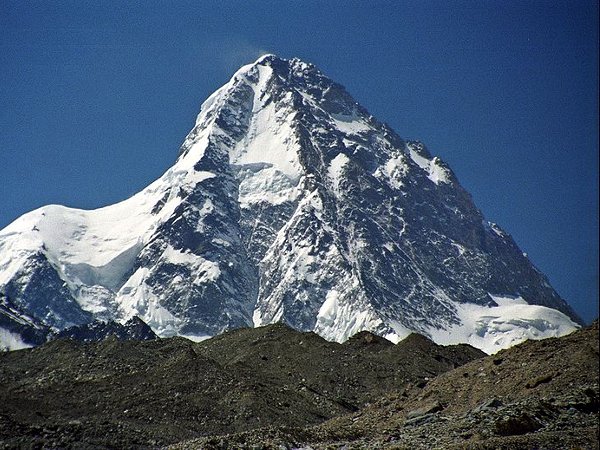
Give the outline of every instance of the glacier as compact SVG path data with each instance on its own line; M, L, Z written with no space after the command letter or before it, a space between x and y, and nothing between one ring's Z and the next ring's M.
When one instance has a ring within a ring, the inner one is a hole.
M199 340L233 328L262 325L282 321L299 330L314 331L329 340L342 341L366 329L396 342L415 331L443 344L466 342L491 353L525 340L564 335L576 329L582 321L522 252L507 232L484 218L447 164L432 155L422 143L404 140L360 105L344 89L307 62L267 55L241 68L205 102L172 167L142 191L119 203L90 211L50 204L24 215L0 231L0 293L43 325L58 330L99 319L125 322L138 315L161 337L179 335ZM7 330L0 334L17 346L29 345Z

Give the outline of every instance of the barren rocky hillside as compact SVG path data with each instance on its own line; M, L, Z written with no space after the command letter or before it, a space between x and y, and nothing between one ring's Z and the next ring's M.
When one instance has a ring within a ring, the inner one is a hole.
M357 411L387 393L419 388L436 375L483 356L482 352L466 345L443 347L416 335L396 345L367 332L361 333L344 344L328 342L314 333L302 333L278 324L254 329L240 329L200 343L181 338L146 341L120 341L110 339L97 343L84 343L67 340L57 340L36 348L0 354L0 442L6 447L38 446L79 447L157 447L197 437L247 431L269 425L301 427L318 424L331 418Z

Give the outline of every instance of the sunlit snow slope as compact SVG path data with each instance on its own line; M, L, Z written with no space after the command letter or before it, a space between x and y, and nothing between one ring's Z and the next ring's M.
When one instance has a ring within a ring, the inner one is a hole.
M180 335L199 338L233 328L283 321L300 330L313 330L328 339L341 341L366 328L397 342L413 330L428 335L440 343L468 342L490 353L524 339L562 335L576 328L578 318L503 230L485 220L447 165L417 142L406 142L354 101L342 86L328 79L313 66L296 59L286 60L268 55L239 70L230 81L205 101L194 127L185 140L177 161L164 175L141 192L120 203L88 212L52 204L28 213L0 232L0 290L12 303L44 325L59 329L98 318L125 321L137 314L161 336Z

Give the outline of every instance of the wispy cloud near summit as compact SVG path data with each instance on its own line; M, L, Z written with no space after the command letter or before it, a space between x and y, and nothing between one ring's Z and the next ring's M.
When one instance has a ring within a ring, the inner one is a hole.
M251 62L266 54L273 53L273 51L267 49L263 46L256 45L247 41L229 40L216 42L204 42L201 47L202 56L207 59L219 65L219 68L229 73L235 72L236 69L243 65Z

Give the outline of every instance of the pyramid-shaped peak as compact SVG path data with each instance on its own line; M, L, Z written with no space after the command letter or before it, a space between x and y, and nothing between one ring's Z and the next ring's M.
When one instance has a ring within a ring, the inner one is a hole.
M283 66L285 65L289 67L296 66L315 67L314 64L305 61L300 58L296 57L289 59L284 58L279 56L275 54L268 53L260 56L252 65L260 65L279 66Z
M249 86L258 94L257 99L268 102L268 98L276 98L281 99L291 93L297 99L303 96L303 100L296 100L295 107L303 103L310 103L327 113L349 117L359 116L366 117L370 116L368 112L356 102L343 86L326 76L313 64L296 57L290 59L286 59L274 54L264 54L252 63L243 66L236 71L228 83L218 90L203 103L196 125L203 124L206 114L210 109L215 107L219 108L225 104L231 104L232 108L230 112L235 115L239 108L239 102L246 94ZM233 102L226 101L233 98Z
M358 332L367 331L350 343L377 342L372 332L395 341L414 330L440 343L468 342L492 352L528 337L556 336L574 330L576 315L524 256L512 239L488 223L448 167L417 142L406 142L357 103L343 87L300 58L286 59L267 53L241 69L203 103L195 125L186 138L177 161L155 182L125 201L90 212L49 205L22 217L0 233L0 292L5 292L28 323L31 317L45 327L62 329L98 320L126 320L137 315L160 335L202 338L232 329L283 322L298 330L315 332L327 339L342 342ZM397 348L437 348L427 337L413 335ZM22 321L15 321L11 329L21 330Z
M297 57L286 59L274 54L268 53L261 56L252 63L243 66L235 73L233 78L235 79L242 75L257 73L257 68L262 67L267 67L271 69L268 75L274 74L285 80L304 78L311 75L315 76L319 79L327 79L330 83L334 83L323 75L314 64L305 61Z

